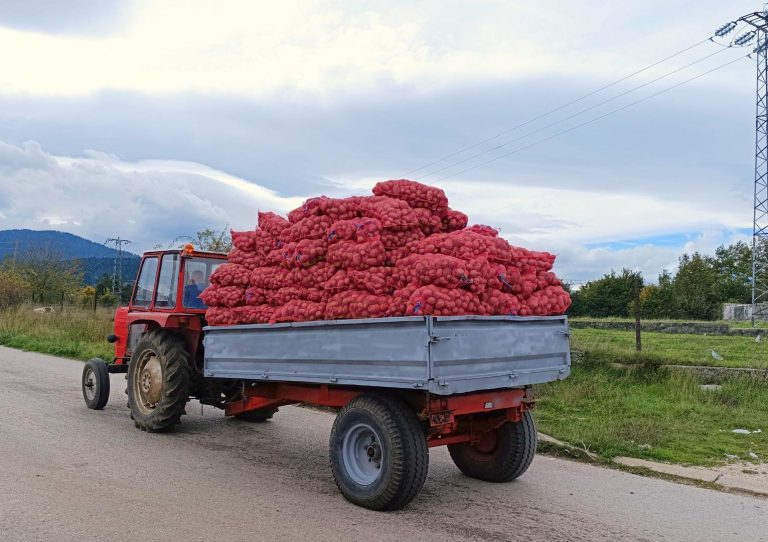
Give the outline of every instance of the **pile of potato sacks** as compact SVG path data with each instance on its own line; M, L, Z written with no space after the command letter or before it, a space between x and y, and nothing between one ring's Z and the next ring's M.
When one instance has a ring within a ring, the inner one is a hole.
M494 228L481 225L467 226L468 216L450 208L443 190L408 180L393 180L376 183L372 196L340 198L318 197L307 200L302 206L288 213L287 219L270 212L258 212L258 229L232 233L233 246L228 263L221 266L210 277L211 284L200 296L209 307L205 316L209 325L228 325L397 316L450 315L562 315L570 305L570 297L552 271L555 256L509 245Z

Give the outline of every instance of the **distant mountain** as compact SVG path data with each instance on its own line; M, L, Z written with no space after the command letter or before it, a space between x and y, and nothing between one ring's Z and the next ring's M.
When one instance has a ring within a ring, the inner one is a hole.
M23 229L0 230L0 260L13 255L15 250L18 256L26 250L30 250L36 247L51 247L58 251L63 259L75 259L80 261L80 265L86 284L94 284L105 274L111 276L114 266L114 258L117 253L115 249L106 246L66 232L47 230L42 231ZM137 255L123 251L123 279L127 281L134 280L140 259Z

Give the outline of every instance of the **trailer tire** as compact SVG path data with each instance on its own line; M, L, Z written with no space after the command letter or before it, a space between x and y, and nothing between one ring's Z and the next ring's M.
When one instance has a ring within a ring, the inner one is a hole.
M252 423L260 423L265 422L273 418L274 414L279 410L276 408L264 408L249 411L234 415L234 417L239 420Z
M362 395L354 399L341 409L334 422L330 437L330 459L333 475L338 488L347 500L357 505L374 510L395 510L404 507L419 493L427 476L429 456L425 433L412 409L399 399L376 395Z
M128 402L135 425L140 429L151 432L163 432L171 430L179 423L189 397L191 374L189 356L182 338L160 330L154 330L147 332L137 345L131 358L127 375L128 383Z
M516 423L509 422L505 423L493 431L493 438L490 448L485 450L465 443L449 445L448 450L455 465L467 476L486 481L498 483L511 481L523 474L529 467L535 454L537 445L537 433L535 423L529 410L523 414L521 421Z
M110 392L110 378L106 362L98 358L91 358L84 366L81 380L83 396L86 404L89 409L102 410L106 405L108 401Z

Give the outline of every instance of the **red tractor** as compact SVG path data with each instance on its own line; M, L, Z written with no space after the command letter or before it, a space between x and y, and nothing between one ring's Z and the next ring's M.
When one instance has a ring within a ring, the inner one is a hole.
M115 344L115 357L111 365L97 358L86 362L82 377L83 395L88 408L103 409L109 398L109 373L126 373L128 402L135 425L143 430L159 432L171 429L178 423L189 398L196 398L202 403L221 408L238 393L239 387L226 381L202 378L203 357L202 340L206 306L199 297L214 270L227 261L227 254L197 251L189 244L182 250L155 251L144 254L136 283L128 306L116 309L113 334L106 339ZM274 413L274 409L248 411L241 416L254 421L266 420Z

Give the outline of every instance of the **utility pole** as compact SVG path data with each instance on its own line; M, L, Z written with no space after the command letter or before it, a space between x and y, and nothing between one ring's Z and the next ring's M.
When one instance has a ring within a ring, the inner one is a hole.
M754 182L751 289L752 307L752 324L754 328L756 321L768 320L768 51L768 3L761 12L756 12L745 15L720 27L714 34L718 37L724 37L740 25L744 25L747 30L731 42L731 47L745 47L755 43L752 56L756 61L756 105Z
M118 300L122 301L122 290L123 278L122 280L123 270L122 264L123 256L123 246L132 242L131 240L122 239L118 236L117 238L109 238L104 244L113 244L115 248L115 254L113 264L112 289L113 294L117 295Z

